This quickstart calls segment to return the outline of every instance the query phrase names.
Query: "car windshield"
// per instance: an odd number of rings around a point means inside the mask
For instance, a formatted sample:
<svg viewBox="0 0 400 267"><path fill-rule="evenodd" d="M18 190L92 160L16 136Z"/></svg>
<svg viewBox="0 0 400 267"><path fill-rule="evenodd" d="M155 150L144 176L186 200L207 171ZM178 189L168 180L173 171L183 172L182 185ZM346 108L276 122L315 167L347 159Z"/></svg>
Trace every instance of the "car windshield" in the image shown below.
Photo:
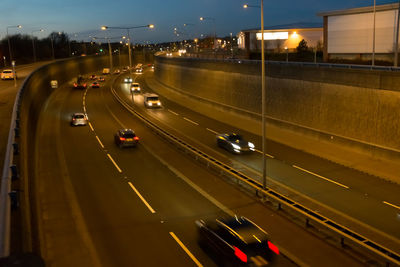
<svg viewBox="0 0 400 267"><path fill-rule="evenodd" d="M126 133L122 133L122 136L125 138L134 138L135 136L136 135L132 132L124 132Z"/></svg>
<svg viewBox="0 0 400 267"><path fill-rule="evenodd" d="M148 96L147 101L158 101L159 100L158 97L149 97Z"/></svg>
<svg viewBox="0 0 400 267"><path fill-rule="evenodd" d="M139 87L139 85L137 84L132 84L132 87Z"/></svg>
<svg viewBox="0 0 400 267"><path fill-rule="evenodd" d="M3 73L12 73L12 71L10 70L7 70L3 71Z"/></svg>
<svg viewBox="0 0 400 267"><path fill-rule="evenodd" d="M83 119L84 117L84 115L82 114L77 114L79 115L75 115L73 116L77 119Z"/></svg>
<svg viewBox="0 0 400 267"><path fill-rule="evenodd" d="M244 139L239 135L233 134L231 135L229 135L229 139L233 141L239 141Z"/></svg>

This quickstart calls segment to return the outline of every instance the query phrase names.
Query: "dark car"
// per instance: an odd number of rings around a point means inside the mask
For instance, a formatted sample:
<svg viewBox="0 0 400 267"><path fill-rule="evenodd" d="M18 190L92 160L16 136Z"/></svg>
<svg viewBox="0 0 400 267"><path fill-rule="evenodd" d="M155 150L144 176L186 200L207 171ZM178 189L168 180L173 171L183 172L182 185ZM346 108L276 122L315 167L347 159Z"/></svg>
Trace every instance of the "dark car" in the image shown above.
<svg viewBox="0 0 400 267"><path fill-rule="evenodd" d="M216 255L216 259L220 265L229 266L238 266L242 265L255 266L263 266L270 265L276 258L279 253L278 247L271 242L267 232L250 220L244 217L235 217L224 219L217 219L213 221L205 222L201 220L196 221L199 235L199 245L204 249L210 249Z"/></svg>
<svg viewBox="0 0 400 267"><path fill-rule="evenodd" d="M99 83L95 81L95 83L94 81L91 85L91 88L99 88L100 86L100 84Z"/></svg>
<svg viewBox="0 0 400 267"><path fill-rule="evenodd" d="M227 133L223 134L220 134L216 136L217 144L218 146L223 148L233 153L237 153L238 154L246 152L254 151L255 147L253 143L246 141L241 135L234 133Z"/></svg>
<svg viewBox="0 0 400 267"><path fill-rule="evenodd" d="M100 82L104 82L105 80L105 78L101 76L98 78L99 83Z"/></svg>
<svg viewBox="0 0 400 267"><path fill-rule="evenodd" d="M73 88L80 89L86 89L87 87L87 85L84 78L82 76L78 76L77 81L76 79L76 83L75 81L73 85L75 87Z"/></svg>
<svg viewBox="0 0 400 267"><path fill-rule="evenodd" d="M95 75L91 75L90 78L92 80L96 80L97 78L97 76Z"/></svg>
<svg viewBox="0 0 400 267"><path fill-rule="evenodd" d="M116 145L117 145L120 147L132 147L137 145L139 141L139 137L137 136L136 135L134 131L130 129L120 129L115 135L114 137Z"/></svg>

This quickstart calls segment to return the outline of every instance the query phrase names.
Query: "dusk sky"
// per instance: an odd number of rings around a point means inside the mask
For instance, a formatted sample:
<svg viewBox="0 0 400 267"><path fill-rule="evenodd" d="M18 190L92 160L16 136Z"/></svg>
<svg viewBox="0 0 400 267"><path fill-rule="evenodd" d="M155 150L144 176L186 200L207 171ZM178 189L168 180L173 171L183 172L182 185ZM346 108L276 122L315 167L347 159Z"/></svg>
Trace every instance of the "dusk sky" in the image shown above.
<svg viewBox="0 0 400 267"><path fill-rule="evenodd" d="M35 36L42 38L48 35L51 31L63 31L72 37L77 33L77 40L88 39L88 35L103 37L106 33L99 30L101 25L116 26L136 26L150 24L154 24L156 29L136 29L131 31L132 42L158 42L180 40L198 37L202 34L211 34L215 30L212 21L206 21L200 22L199 17L203 16L215 18L216 30L218 36L236 35L240 30L245 29L260 27L260 9L256 8L243 9L242 5L246 3L253 5L259 5L260 1L252 0L248 1L240 0L111 0L62 0L1 0L0 23L0 38L4 38L6 34L6 26L21 24L24 28L20 29L13 28L9 29L10 34L21 33L29 34L33 31L43 28L46 32L36 32ZM265 0L265 26L269 26L301 22L322 22L322 18L316 16L318 12L373 5L373 0ZM116 37L126 34L113 30L106 34L112 37ZM398 1L377 0L377 5L389 3ZM177 38L173 32L175 26L182 34ZM185 23L193 24L186 27L182 26Z"/></svg>

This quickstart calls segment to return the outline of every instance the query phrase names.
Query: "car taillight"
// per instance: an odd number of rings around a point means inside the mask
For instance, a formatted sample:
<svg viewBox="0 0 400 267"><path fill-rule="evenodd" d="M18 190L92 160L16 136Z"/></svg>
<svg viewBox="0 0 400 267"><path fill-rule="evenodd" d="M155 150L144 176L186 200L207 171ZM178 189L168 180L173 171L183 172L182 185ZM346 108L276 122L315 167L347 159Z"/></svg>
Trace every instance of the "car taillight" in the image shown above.
<svg viewBox="0 0 400 267"><path fill-rule="evenodd" d="M234 247L234 252L236 257L237 256L241 261L246 263L247 261L247 255L238 248L236 247Z"/></svg>
<svg viewBox="0 0 400 267"><path fill-rule="evenodd" d="M279 251L278 247L273 244L272 242L268 241L268 245L269 249L275 253L275 254L279 255Z"/></svg>
<svg viewBox="0 0 400 267"><path fill-rule="evenodd" d="M74 87L77 87L77 85L78 84L74 83Z"/></svg>
<svg viewBox="0 0 400 267"><path fill-rule="evenodd" d="M138 140L137 141L140 139L138 138L140 137L136 136L135 135L134 140Z"/></svg>
<svg viewBox="0 0 400 267"><path fill-rule="evenodd" d="M122 141L125 141L127 139L123 137L120 137L121 142Z"/></svg>
<svg viewBox="0 0 400 267"><path fill-rule="evenodd" d="M82 86L86 87L86 83Z"/></svg>

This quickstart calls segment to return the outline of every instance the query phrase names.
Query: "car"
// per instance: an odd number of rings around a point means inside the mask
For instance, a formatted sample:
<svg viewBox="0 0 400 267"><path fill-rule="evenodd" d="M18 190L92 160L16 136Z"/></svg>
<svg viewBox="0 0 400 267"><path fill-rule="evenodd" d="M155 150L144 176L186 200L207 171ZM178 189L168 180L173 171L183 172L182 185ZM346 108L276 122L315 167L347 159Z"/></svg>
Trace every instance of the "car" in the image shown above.
<svg viewBox="0 0 400 267"><path fill-rule="evenodd" d="M218 146L227 150L230 152L238 154L242 153L247 152L255 151L255 147L253 143L246 141L241 135L234 133L226 133L222 134L218 134L216 137L217 144Z"/></svg>
<svg viewBox="0 0 400 267"><path fill-rule="evenodd" d="M113 73L114 75L119 74L120 74L120 70L119 69L115 69Z"/></svg>
<svg viewBox="0 0 400 267"><path fill-rule="evenodd" d="M77 80L76 81L75 83L74 81L73 87L76 89L86 89L87 87L87 85L83 77L84 76L78 76Z"/></svg>
<svg viewBox="0 0 400 267"><path fill-rule="evenodd" d="M131 86L130 91L133 93L140 93L141 91L140 84L138 83L132 83Z"/></svg>
<svg viewBox="0 0 400 267"><path fill-rule="evenodd" d="M139 74L143 73L143 68L139 67L141 68L136 68L135 71L138 75Z"/></svg>
<svg viewBox="0 0 400 267"><path fill-rule="evenodd" d="M144 103L145 107L150 108L160 108L161 106L161 101L159 100L159 96L156 94L150 93L146 93L148 94L144 94Z"/></svg>
<svg viewBox="0 0 400 267"><path fill-rule="evenodd" d="M87 125L87 116L83 113L75 113L72 115L71 122L71 126L83 126Z"/></svg>
<svg viewBox="0 0 400 267"><path fill-rule="evenodd" d="M124 83L132 83L132 81L133 81L131 77L125 77L124 79Z"/></svg>
<svg viewBox="0 0 400 267"><path fill-rule="evenodd" d="M107 75L110 74L110 68L103 68L103 72L102 70L103 75Z"/></svg>
<svg viewBox="0 0 400 267"><path fill-rule="evenodd" d="M122 148L123 147L132 147L137 146L138 142L139 142L139 138L132 129L121 129L117 131L117 132L114 136L114 138L116 145Z"/></svg>
<svg viewBox="0 0 400 267"><path fill-rule="evenodd" d="M98 79L99 82L104 82L105 80L105 78L101 76L99 76Z"/></svg>
<svg viewBox="0 0 400 267"><path fill-rule="evenodd" d="M14 74L13 70L9 69L4 69L1 73L1 79L3 80L14 79ZM16 72L15 74L15 78L17 78Z"/></svg>
<svg viewBox="0 0 400 267"><path fill-rule="evenodd" d="M198 242L201 248L208 249L215 253L217 261L220 261L218 265L229 266L239 266L243 265L256 266L264 266L269 265L274 262L280 253L278 247L272 243L267 232L250 220L245 217L240 217L234 216L234 217L214 219L209 221L197 220L195 223L198 229Z"/></svg>
<svg viewBox="0 0 400 267"><path fill-rule="evenodd" d="M100 84L99 83L95 81L95 83L94 81L91 85L91 88L99 88L100 86Z"/></svg>
<svg viewBox="0 0 400 267"><path fill-rule="evenodd" d="M122 72L127 72L129 70L129 66L125 66L124 68L123 66Z"/></svg>
<svg viewBox="0 0 400 267"><path fill-rule="evenodd" d="M97 78L97 76L95 75L90 75L90 79L92 80L96 80Z"/></svg>

